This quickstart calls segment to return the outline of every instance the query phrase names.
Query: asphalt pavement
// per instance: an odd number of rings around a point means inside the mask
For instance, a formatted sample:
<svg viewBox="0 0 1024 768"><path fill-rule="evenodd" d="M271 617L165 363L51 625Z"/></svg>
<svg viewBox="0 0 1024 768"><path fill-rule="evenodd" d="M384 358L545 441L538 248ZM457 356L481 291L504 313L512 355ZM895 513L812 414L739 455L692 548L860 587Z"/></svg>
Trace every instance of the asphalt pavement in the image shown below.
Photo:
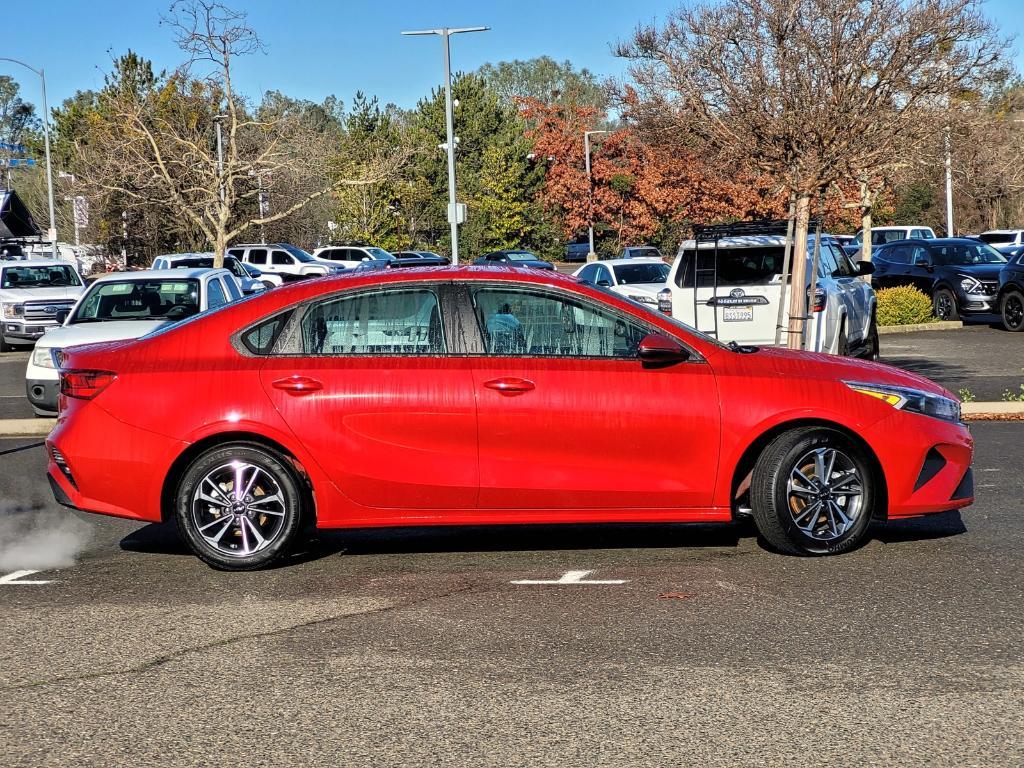
<svg viewBox="0 0 1024 768"><path fill-rule="evenodd" d="M27 418L34 418L34 412L26 397L25 386L25 371L31 351L27 349L4 353L0 353L0 419Z"/></svg>
<svg viewBox="0 0 1024 768"><path fill-rule="evenodd" d="M93 517L83 521L55 506L43 479L44 454L36 441L0 440L0 708L0 765L9 768L52 766L697 766L850 765L1007 766L1024 764L1024 566L1021 550L1020 424L976 423L978 502L966 511L876 527L868 545L846 556L818 559L788 558L763 551L748 528L651 525L406 529L327 533L282 568L245 575L214 572L186 552L171 528ZM518 580L563 581L569 571L590 571L567 578L622 583L514 584Z"/></svg>

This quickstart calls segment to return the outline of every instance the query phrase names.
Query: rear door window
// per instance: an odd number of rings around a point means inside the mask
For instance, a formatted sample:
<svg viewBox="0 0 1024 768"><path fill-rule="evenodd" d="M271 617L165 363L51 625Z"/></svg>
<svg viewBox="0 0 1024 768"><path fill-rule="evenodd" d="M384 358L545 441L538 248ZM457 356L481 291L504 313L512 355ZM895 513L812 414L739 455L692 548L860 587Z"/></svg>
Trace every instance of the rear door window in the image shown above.
<svg viewBox="0 0 1024 768"><path fill-rule="evenodd" d="M294 265L296 259L284 251L276 250L272 252L272 264L274 265L289 266Z"/></svg>
<svg viewBox="0 0 1024 768"><path fill-rule="evenodd" d="M251 249L249 252L249 263L256 265L267 265L267 249Z"/></svg>
<svg viewBox="0 0 1024 768"><path fill-rule="evenodd" d="M212 309L224 305L227 301L221 282L218 278L211 278L208 283L208 309Z"/></svg>
<svg viewBox="0 0 1024 768"><path fill-rule="evenodd" d="M332 355L441 355L446 353L437 294L431 289L387 289L342 297L318 303L308 310L301 322L302 354L309 356Z"/></svg>

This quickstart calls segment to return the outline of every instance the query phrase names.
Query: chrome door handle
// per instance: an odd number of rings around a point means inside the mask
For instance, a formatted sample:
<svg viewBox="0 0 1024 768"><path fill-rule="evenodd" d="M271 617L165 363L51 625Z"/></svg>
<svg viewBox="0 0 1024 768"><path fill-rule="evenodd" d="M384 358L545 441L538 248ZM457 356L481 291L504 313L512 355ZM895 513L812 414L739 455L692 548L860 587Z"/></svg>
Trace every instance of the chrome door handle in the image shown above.
<svg viewBox="0 0 1024 768"><path fill-rule="evenodd" d="M302 395L322 390L323 384L318 380L309 377L297 375L294 375L271 382L273 387L293 395Z"/></svg>
<svg viewBox="0 0 1024 768"><path fill-rule="evenodd" d="M484 382L484 386L497 391L502 394L509 395L521 394L535 389L535 384L531 381L516 377L501 377Z"/></svg>

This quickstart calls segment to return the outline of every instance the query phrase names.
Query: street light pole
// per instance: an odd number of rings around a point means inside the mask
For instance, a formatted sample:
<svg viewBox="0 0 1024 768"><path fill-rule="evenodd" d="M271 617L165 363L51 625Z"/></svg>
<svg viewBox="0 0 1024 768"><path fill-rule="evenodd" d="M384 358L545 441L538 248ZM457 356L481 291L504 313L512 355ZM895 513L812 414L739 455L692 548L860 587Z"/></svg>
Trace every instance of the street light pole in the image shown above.
<svg viewBox="0 0 1024 768"><path fill-rule="evenodd" d="M51 243L51 254L55 259L57 255L57 231L55 217L55 210L50 147L49 119L44 70L35 68L19 60L7 57L0 57L0 61L8 61L23 66L39 76L41 80L43 119L45 156L47 169L47 178L49 213L49 223L48 238Z"/></svg>
<svg viewBox="0 0 1024 768"><path fill-rule="evenodd" d="M585 163L588 186L588 232L589 250L586 258L589 263L597 260L594 243L593 212L593 184L591 170L591 150L590 137L591 135L608 133L604 130L584 131L585 159Z"/></svg>
<svg viewBox="0 0 1024 768"><path fill-rule="evenodd" d="M446 123L446 142L449 196L448 217L451 233L451 265L458 265L458 226L460 219L456 193L455 148L453 105L451 89L450 45L449 38L453 34L488 31L489 27L446 28L402 32L401 35L437 35L443 37L444 57L444 76Z"/></svg>

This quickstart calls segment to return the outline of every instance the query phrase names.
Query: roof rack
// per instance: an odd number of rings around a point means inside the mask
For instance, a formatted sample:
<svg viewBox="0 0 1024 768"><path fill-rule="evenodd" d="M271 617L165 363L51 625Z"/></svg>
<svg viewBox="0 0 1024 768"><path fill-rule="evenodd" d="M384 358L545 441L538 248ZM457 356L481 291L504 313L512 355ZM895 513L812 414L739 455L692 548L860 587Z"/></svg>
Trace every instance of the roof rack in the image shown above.
<svg viewBox="0 0 1024 768"><path fill-rule="evenodd" d="M788 220L759 220L757 221L742 221L725 224L705 225L697 225L693 227L694 233L694 240L698 242L710 242L728 237L751 236L766 236L771 235L786 236L788 227ZM808 226L809 231L815 229L817 225L817 219L811 219Z"/></svg>

